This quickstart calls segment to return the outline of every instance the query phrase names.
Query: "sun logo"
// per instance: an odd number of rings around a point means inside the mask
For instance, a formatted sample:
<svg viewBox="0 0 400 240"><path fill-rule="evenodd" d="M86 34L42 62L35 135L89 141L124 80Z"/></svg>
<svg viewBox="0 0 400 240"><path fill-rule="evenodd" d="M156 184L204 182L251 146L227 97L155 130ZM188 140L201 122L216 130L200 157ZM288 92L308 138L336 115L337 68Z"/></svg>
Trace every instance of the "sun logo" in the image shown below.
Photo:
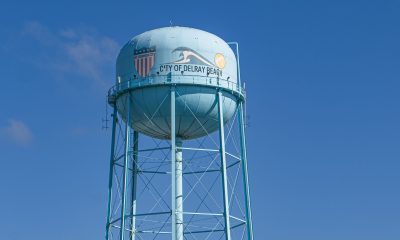
<svg viewBox="0 0 400 240"><path fill-rule="evenodd" d="M224 68L226 63L225 59L223 55L219 53L218 52L215 56L214 61L215 61L215 65L219 68L222 69Z"/></svg>

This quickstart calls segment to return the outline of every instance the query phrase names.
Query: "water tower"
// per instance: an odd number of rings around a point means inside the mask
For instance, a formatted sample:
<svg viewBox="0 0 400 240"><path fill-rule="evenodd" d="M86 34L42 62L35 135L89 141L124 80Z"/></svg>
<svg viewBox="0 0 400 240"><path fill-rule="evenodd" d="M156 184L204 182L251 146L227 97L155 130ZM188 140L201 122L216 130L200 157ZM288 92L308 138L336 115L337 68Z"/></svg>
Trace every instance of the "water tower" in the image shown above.
<svg viewBox="0 0 400 240"><path fill-rule="evenodd" d="M166 27L145 32L131 39L121 50L118 56L116 66L116 83L108 92L108 102L113 108L113 115L109 184L108 211L106 230L106 239L130 240L137 239L170 239L174 240L193 239L244 239L253 240L253 236L246 153L244 111L245 94L240 81L238 43L227 43L213 34L197 29L182 27Z"/></svg>

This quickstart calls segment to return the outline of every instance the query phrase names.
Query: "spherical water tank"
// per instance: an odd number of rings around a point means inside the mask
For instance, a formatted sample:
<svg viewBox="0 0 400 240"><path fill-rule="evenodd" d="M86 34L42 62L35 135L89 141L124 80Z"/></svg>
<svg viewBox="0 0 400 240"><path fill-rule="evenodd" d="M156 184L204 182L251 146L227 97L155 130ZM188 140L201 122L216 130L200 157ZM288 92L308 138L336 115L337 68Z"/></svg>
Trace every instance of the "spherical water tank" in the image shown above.
<svg viewBox="0 0 400 240"><path fill-rule="evenodd" d="M171 134L171 106L170 99L171 88L175 89L176 103L176 136L183 139L191 139L207 135L218 129L218 114L217 91L222 91L223 113L225 123L230 120L236 111L238 99L242 97L240 87L237 82L237 65L235 55L227 43L215 35L201 30L184 27L166 27L145 32L131 39L121 50L117 58L116 71L117 84L111 89L109 95L112 99L124 121L126 121L129 111L131 118L129 124L136 130L149 136L161 139L169 139Z"/></svg>

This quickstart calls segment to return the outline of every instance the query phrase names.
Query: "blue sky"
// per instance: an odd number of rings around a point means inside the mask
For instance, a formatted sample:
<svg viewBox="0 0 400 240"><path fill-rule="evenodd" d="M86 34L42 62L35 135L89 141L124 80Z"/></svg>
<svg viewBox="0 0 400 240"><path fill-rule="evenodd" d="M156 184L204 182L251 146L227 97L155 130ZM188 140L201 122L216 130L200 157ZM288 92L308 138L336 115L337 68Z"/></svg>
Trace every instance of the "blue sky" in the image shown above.
<svg viewBox="0 0 400 240"><path fill-rule="evenodd" d="M0 194L0 223L1 239L14 240L26 239L57 240L102 239L104 234L110 132L103 131L101 120L104 116L106 90L113 85L115 57L120 47L133 36L147 30L172 24L199 28L216 34L228 41L240 42L242 74L248 94L248 110L250 126L248 130L248 151L253 203L255 235L257 239L292 240L353 240L400 239L400 93L400 1L245 1L225 3L221 1L136 1L100 1L55 1L4 1L0 10L0 74L2 81L0 100L0 149L1 155Z"/></svg>

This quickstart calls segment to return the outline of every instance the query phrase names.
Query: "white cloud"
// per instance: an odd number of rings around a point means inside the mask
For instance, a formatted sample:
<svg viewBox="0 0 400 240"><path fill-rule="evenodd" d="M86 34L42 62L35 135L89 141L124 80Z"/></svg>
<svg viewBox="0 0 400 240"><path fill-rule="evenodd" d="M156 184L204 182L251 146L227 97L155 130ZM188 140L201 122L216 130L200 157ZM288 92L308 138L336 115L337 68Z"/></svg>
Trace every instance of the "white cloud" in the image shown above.
<svg viewBox="0 0 400 240"><path fill-rule="evenodd" d="M68 57L77 68L82 75L95 80L99 84L103 85L107 81L104 81L104 72L102 69L104 65L109 64L114 66L115 57L118 47L115 41L107 37L96 38L88 35L80 35L73 41L64 44L64 48L65 52Z"/></svg>
<svg viewBox="0 0 400 240"><path fill-rule="evenodd" d="M33 135L29 127L23 122L19 120L11 119L9 119L8 123L5 127L1 128L1 132L7 139L12 141L20 145L29 145L33 140Z"/></svg>
<svg viewBox="0 0 400 240"><path fill-rule="evenodd" d="M116 41L106 36L101 35L92 30L84 29L64 29L57 31L51 31L50 29L38 22L27 22L22 32L24 37L27 38L40 46L40 58L38 62L44 68L55 71L59 74L68 75L77 75L90 80L95 85L102 88L108 87L112 78L115 61L118 52L119 46Z"/></svg>

